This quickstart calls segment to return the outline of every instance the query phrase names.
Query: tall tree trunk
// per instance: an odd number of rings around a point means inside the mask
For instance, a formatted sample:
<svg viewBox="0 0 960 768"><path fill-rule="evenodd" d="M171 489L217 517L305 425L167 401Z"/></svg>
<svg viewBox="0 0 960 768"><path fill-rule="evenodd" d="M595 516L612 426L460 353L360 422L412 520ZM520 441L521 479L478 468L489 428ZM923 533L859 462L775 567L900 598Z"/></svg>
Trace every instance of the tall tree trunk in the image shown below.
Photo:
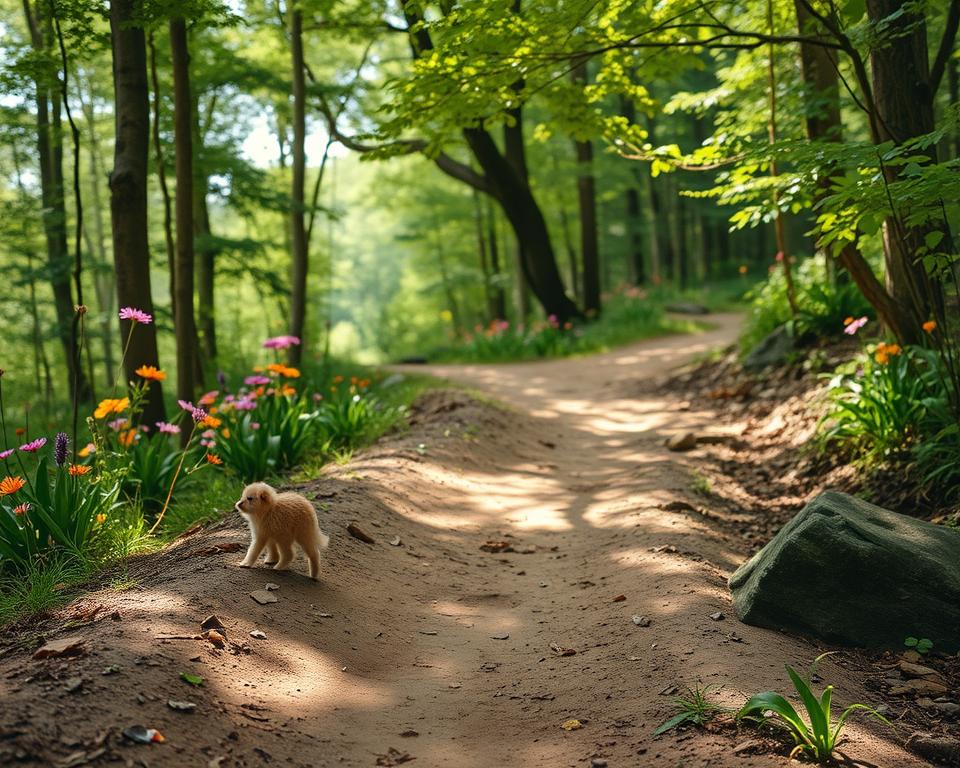
<svg viewBox="0 0 960 768"><path fill-rule="evenodd" d="M194 235L196 246L198 248L197 261L198 317L199 329L202 335L203 356L211 365L215 363L218 354L216 334L215 299L215 270L216 250L213 245L207 200L208 177L203 165L202 153L203 141L199 123L199 100L194 96L192 116L194 159L193 201Z"/></svg>
<svg viewBox="0 0 960 768"><path fill-rule="evenodd" d="M47 254L47 268L53 296L58 333L64 352L71 399L83 402L90 398L89 384L80 364L72 332L74 305L70 284L70 259L67 240L67 222L65 205L62 160L62 133L60 124L61 102L55 86L56 73L51 61L53 40L52 19L42 16L40 5L32 9L29 0L23 0L23 9L31 37L32 47L41 60L39 64L42 69L35 78L36 97L37 151L40 168L41 193Z"/></svg>
<svg viewBox="0 0 960 768"><path fill-rule="evenodd" d="M141 12L139 0L112 0L110 8L116 129L113 170L110 176L112 233L118 302L120 306L132 306L154 315L150 281L149 245L147 221L147 157L149 142L149 109L144 28L137 26ZM142 365L159 365L155 324L139 326L130 337L131 321L121 322L121 338L132 338L124 362L124 372L128 381L136 378L135 369ZM144 404L142 419L150 425L165 418L161 383L152 382Z"/></svg>
<svg viewBox="0 0 960 768"><path fill-rule="evenodd" d="M523 114L521 106L507 112L512 120L504 124L503 132L504 144L504 157L522 183L529 189L529 178L526 160L523 130ZM515 301L519 322L524 323L530 314L530 297L529 264L523 241L519 234L515 232L514 260L516 269L515 292ZM517 83L514 88L522 88L522 83Z"/></svg>
<svg viewBox="0 0 960 768"><path fill-rule="evenodd" d="M487 197L486 215L488 230L488 239L490 250L490 261L492 276L494 280L492 287L492 311L493 319L506 319L507 315L505 291L503 287L499 255L498 236L495 213Z"/></svg>
<svg viewBox="0 0 960 768"><path fill-rule="evenodd" d="M948 102L951 104L957 104L960 100L960 63L955 57L951 57L947 70L948 80ZM953 159L960 157L960 126L955 126L951 136L951 141L950 154Z"/></svg>
<svg viewBox="0 0 960 768"><path fill-rule="evenodd" d="M651 272L654 284L661 282L667 277L664 273L674 261L673 245L668 222L669 217L662 200L662 177L655 179L648 174L648 184L649 214L651 249ZM656 122L651 116L646 123L650 142L655 145Z"/></svg>
<svg viewBox="0 0 960 768"><path fill-rule="evenodd" d="M486 230L483 219L483 210L479 193L475 188L472 194L472 200L474 211L474 219L477 241L477 249L483 284L483 293L485 308L484 318L486 322L496 319L495 309L493 301L493 293L491 275L488 256L488 247Z"/></svg>
<svg viewBox="0 0 960 768"><path fill-rule="evenodd" d="M169 22L174 89L174 126L176 185L175 207L176 237L174 320L176 339L177 375L177 393L181 399L192 401L196 390L195 367L197 352L197 337L194 310L194 261L193 188L192 103L190 87L188 40L185 19L175 18Z"/></svg>
<svg viewBox="0 0 960 768"><path fill-rule="evenodd" d="M873 129L876 142L892 141L897 144L934 131L934 94L931 85L924 12L905 8L905 0L866 0L868 18L875 23L900 11L900 16L888 22L889 33L884 43L874 48L870 55L873 95L876 111ZM944 228L933 224L909 226L904 223L901 210L884 224L884 246L888 290L903 315L903 341L915 341L922 337L921 325L929 317L942 314L943 296L940 284L931 279L918 256L925 246L925 235ZM887 182L894 182L899 176L898 169L884 169ZM927 153L936 161L936 147L931 145Z"/></svg>
<svg viewBox="0 0 960 768"><path fill-rule="evenodd" d="M299 365L306 340L304 336L307 298L308 252L305 223L305 180L306 166L305 143L305 78L302 27L302 11L297 3L288 8L291 47L293 114L292 178L291 205L291 241L292 253L291 276L291 307L290 334L301 339L302 344L291 346L287 352L291 365Z"/></svg>
<svg viewBox="0 0 960 768"><path fill-rule="evenodd" d="M112 317L114 309L113 295L115 291L113 274L109 267L103 219L104 206L101 191L101 184L106 175L94 116L92 83L88 79L89 95L89 102L81 104L87 125L89 136L88 147L91 172L90 197L92 209L92 224L89 249L94 256L94 286L99 309L100 336L105 373L104 381L107 387L111 387L115 379L114 343Z"/></svg>
<svg viewBox="0 0 960 768"><path fill-rule="evenodd" d="M577 183L580 225L583 286L583 306L587 315L591 317L599 315L601 308L600 264L595 187L595 180L593 170L593 147L590 141L575 140L574 144L578 170ZM586 61L572 69L571 76L574 83L585 87L588 77Z"/></svg>
<svg viewBox="0 0 960 768"><path fill-rule="evenodd" d="M638 171L634 169L633 174L637 182L628 187L625 194L626 212L626 223L628 242L628 273L633 284L639 286L643 286L647 279L642 241L642 223L639 184L640 180ZM633 125L636 120L636 111L634 101L630 98L621 95L620 102L620 115L626 119L628 125Z"/></svg>
<svg viewBox="0 0 960 768"><path fill-rule="evenodd" d="M578 301L582 301L583 295L581 275L577 250L574 244L571 230L570 217L562 200L558 203L561 230L569 268L570 288Z"/></svg>

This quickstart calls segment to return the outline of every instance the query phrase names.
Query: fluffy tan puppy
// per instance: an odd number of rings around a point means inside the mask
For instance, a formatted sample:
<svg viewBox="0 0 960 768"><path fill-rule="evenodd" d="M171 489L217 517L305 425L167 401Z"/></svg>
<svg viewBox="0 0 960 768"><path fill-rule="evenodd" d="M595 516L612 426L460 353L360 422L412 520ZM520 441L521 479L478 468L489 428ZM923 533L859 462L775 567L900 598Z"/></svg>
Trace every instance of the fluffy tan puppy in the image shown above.
<svg viewBox="0 0 960 768"><path fill-rule="evenodd" d="M301 495L290 492L279 493L268 484L260 482L248 485L235 507L247 520L251 533L251 543L244 560L239 564L243 567L253 567L263 551L267 551L266 564L274 563L274 569L285 570L293 558L293 543L299 544L310 562L310 577L316 581L319 572L321 551L329 545L329 537L320 530L315 510L311 503Z"/></svg>

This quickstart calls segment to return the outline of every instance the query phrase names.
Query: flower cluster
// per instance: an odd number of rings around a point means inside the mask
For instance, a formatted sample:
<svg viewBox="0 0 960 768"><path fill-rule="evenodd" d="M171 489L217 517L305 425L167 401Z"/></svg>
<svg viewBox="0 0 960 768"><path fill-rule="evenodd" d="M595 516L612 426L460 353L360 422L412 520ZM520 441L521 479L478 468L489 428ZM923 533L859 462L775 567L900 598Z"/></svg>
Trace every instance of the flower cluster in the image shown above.
<svg viewBox="0 0 960 768"><path fill-rule="evenodd" d="M888 363L890 358L901 354L902 350L898 344L887 344L881 342L877 347L874 353L874 358L878 363L883 364Z"/></svg>

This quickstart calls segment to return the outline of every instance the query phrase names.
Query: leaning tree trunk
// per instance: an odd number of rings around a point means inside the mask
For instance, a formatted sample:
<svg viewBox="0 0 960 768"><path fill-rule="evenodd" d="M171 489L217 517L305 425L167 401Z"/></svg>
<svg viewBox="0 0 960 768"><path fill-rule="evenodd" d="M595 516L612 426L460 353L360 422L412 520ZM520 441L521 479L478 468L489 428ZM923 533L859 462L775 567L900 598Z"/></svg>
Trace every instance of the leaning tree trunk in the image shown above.
<svg viewBox="0 0 960 768"><path fill-rule="evenodd" d="M289 360L292 365L299 365L302 357L304 338L307 296L308 250L305 222L305 180L306 166L305 143L305 79L302 28L302 12L298 4L289 11L293 92L293 122L291 215L290 219L292 259L291 266L291 305L290 334L301 339L301 344L290 346L288 352Z"/></svg>
<svg viewBox="0 0 960 768"><path fill-rule="evenodd" d="M149 110L147 80L145 35L142 27L137 26L141 10L139 0L113 0L110 7L116 130L113 171L110 176L112 232L117 293L119 306L132 306L154 314L151 291L147 215L147 157L149 142ZM159 365L155 324L135 328L123 366L128 381L136 378L135 369L142 365ZM144 404L142 420L151 425L165 418L161 384L153 381ZM122 339L128 338L131 321L121 321Z"/></svg>
<svg viewBox="0 0 960 768"><path fill-rule="evenodd" d="M889 38L871 51L872 90L876 113L873 123L874 139L879 143L890 141L898 144L934 131L934 95L931 87L925 18L922 12L906 10L904 0L867 0L868 19L877 23L897 12L902 14L889 22ZM929 275L918 257L924 248L926 235L943 229L942 225L932 223L909 226L904 221L906 211L897 211L884 223L884 247L888 290L904 316L904 342L916 341L922 337L921 325L928 318L942 313L943 301L942 286ZM884 168L884 175L889 183L898 179L899 170ZM926 153L936 162L936 148L932 145Z"/></svg>
<svg viewBox="0 0 960 768"><path fill-rule="evenodd" d="M523 108L518 106L508 112L511 120L504 124L503 132L504 146L504 158L524 185L529 187L529 176L526 161L525 145L523 133ZM514 259L516 267L516 278L515 285L517 313L521 324L525 323L530 313L530 296L529 265L523 241L515 234L515 244ZM522 83L516 83L513 88L522 88Z"/></svg>
<svg viewBox="0 0 960 768"><path fill-rule="evenodd" d="M169 25L174 86L174 129L176 184L175 209L176 239L174 319L176 339L177 377L177 392L181 399L192 401L196 386L194 373L197 350L197 339L194 309L194 262L193 189L192 102L190 93L188 40L185 19L173 18Z"/></svg>

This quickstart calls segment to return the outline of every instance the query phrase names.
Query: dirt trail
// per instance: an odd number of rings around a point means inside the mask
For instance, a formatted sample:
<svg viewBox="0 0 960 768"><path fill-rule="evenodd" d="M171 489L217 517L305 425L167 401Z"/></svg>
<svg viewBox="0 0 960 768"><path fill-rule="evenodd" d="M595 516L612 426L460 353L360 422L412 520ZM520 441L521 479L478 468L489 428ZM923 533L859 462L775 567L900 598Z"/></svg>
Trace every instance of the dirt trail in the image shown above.
<svg viewBox="0 0 960 768"><path fill-rule="evenodd" d="M659 339L593 358L496 366L441 366L431 372L477 387L508 405L500 409L455 392L430 393L416 410L410 428L299 489L317 496L321 525L334 536L319 585L307 581L302 557L288 573L236 568L243 553L211 550L247 539L237 516L131 564L127 590L104 590L61 612L70 629L48 627L50 636L84 639L86 653L74 659L29 660L39 640L9 649L0 660L0 764L100 765L117 758L146 766L365 766L401 764L406 754L419 766L590 766L593 759L617 766L770 766L790 764L784 757L732 753L750 734L675 734L653 739L652 730L671 714L669 689L698 681L724 686L717 696L732 707L754 691L788 686L783 662L804 666L819 650L809 642L742 625L733 618L724 579L743 557L707 514L662 509L667 502L689 498L696 451L681 458L664 450L662 440L675 429L710 427L711 411L644 397L637 382L666 373L670 367L734 337L737 318L718 315L718 329L700 336ZM926 765L895 746L896 734L857 723L845 752L882 768ZM203 640L159 639L166 635L193 635L210 612L224 620L229 645L220 651ZM842 667L828 661L821 669L843 703L870 697ZM166 744L125 746L116 734L134 723L162 730ZM271 581L280 586L277 603L260 606L248 594ZM494 554L479 550L485 540L507 540L515 551ZM345 533L354 521L377 539L371 546ZM196 702L194 714L172 711L168 699ZM179 678L181 671L201 675L205 685L194 690ZM568 733L560 725L574 717L584 726ZM550 646L576 649L576 656L558 656ZM649 627L634 624L634 615L649 618ZM104 605L91 622L83 612Z"/></svg>

